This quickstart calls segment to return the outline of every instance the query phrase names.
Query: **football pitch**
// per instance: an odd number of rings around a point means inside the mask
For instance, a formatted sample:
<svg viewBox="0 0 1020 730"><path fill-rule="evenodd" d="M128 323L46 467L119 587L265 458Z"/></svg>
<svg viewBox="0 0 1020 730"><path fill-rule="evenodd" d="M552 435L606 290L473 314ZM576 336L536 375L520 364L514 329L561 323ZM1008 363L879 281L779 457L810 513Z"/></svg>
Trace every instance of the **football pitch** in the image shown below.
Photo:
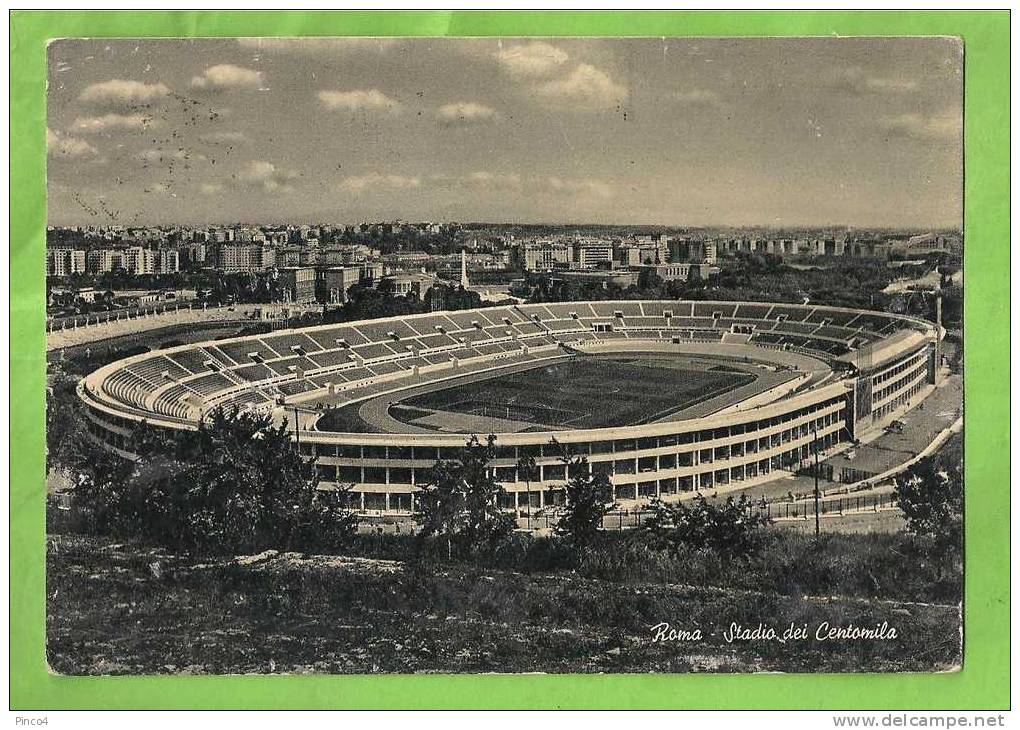
<svg viewBox="0 0 1020 730"><path fill-rule="evenodd" d="M724 367L715 368L699 363L680 364L675 360L648 358L578 358L572 360L436 390L410 397L391 410L391 415L407 423L415 423L426 413L431 421L448 416L452 421L459 415L530 423L538 427L585 429L635 425L652 422L755 380L755 375Z"/></svg>

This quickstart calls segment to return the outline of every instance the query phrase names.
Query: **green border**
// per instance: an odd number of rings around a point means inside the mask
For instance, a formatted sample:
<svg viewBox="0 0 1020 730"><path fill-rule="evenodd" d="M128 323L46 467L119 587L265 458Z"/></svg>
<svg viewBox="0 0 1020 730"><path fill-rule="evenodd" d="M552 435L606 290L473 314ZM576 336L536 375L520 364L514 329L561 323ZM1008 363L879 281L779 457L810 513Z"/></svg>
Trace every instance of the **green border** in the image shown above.
<svg viewBox="0 0 1020 730"><path fill-rule="evenodd" d="M1009 400L1009 225L1009 12L430 12L16 12L11 13L11 424L10 699L12 709L275 708L445 708L910 709L1004 709L1009 707ZM428 36L513 35L703 36L764 35L948 35L964 37L966 58L966 146L967 372L965 394L968 414L977 414L966 428L967 532L965 663L961 672L932 675L861 675L371 676L278 676L69 678L49 675L44 658L44 411L45 49L47 38L82 36L249 36L278 35L405 35Z"/></svg>

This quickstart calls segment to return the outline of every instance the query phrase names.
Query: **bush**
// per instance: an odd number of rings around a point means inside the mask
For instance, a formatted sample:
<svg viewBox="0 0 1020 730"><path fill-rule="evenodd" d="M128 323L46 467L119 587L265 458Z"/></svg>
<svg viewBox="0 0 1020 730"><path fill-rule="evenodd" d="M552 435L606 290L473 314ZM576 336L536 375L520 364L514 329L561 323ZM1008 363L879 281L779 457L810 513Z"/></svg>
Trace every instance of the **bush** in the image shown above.
<svg viewBox="0 0 1020 730"><path fill-rule="evenodd" d="M963 544L963 482L962 435L953 435L947 445L936 453L919 461L904 474L896 479L895 488L899 506L905 515L908 531L931 540L938 551L961 552Z"/></svg>
<svg viewBox="0 0 1020 730"><path fill-rule="evenodd" d="M579 546L587 545L595 539L602 525L604 516L614 508L613 497L613 488L608 476L602 472L592 473L586 457L571 459L564 459L570 477L565 488L565 506L563 512L554 529L557 535L568 538Z"/></svg>
<svg viewBox="0 0 1020 730"><path fill-rule="evenodd" d="M727 553L747 553L751 545L751 537L756 530L770 522L770 517L754 509L748 497L742 494L738 500L728 497L722 506L710 502L700 495L690 502L669 504L656 500L652 505L653 515L644 526L663 547L674 549L681 545L697 548L709 547Z"/></svg>
<svg viewBox="0 0 1020 730"><path fill-rule="evenodd" d="M141 425L132 436L130 450L139 456L135 461L124 460L97 448L93 464L82 464L75 497L97 530L120 536L144 536L176 551L203 554L237 554L268 550L336 551L344 546L357 526L357 518L343 503L318 490L313 464L303 460L294 449L286 425L272 426L268 417L217 410L198 430L168 434Z"/></svg>

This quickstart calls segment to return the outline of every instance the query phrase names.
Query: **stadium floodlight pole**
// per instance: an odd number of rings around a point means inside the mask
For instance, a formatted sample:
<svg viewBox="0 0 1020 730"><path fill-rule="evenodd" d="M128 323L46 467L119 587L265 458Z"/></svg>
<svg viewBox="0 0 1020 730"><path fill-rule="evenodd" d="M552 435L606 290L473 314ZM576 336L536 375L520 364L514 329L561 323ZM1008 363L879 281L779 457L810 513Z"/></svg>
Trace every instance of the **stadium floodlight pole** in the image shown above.
<svg viewBox="0 0 1020 730"><path fill-rule="evenodd" d="M820 517L819 513L820 501L819 486L818 482L819 476L819 464L818 441L817 429L814 423L812 423L813 442L814 454L814 495L815 517L815 533L816 539L820 534Z"/></svg>

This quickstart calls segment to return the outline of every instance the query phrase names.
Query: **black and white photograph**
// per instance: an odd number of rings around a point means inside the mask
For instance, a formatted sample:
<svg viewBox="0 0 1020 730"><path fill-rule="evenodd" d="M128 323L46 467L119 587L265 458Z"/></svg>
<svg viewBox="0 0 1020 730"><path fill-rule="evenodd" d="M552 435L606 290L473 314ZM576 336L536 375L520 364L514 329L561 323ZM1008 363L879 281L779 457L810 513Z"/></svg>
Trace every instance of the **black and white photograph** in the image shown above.
<svg viewBox="0 0 1020 730"><path fill-rule="evenodd" d="M533 673L950 673L963 668L963 44L958 37L392 37L56 38L47 46L46 411L46 652L50 672L62 675Z"/></svg>

